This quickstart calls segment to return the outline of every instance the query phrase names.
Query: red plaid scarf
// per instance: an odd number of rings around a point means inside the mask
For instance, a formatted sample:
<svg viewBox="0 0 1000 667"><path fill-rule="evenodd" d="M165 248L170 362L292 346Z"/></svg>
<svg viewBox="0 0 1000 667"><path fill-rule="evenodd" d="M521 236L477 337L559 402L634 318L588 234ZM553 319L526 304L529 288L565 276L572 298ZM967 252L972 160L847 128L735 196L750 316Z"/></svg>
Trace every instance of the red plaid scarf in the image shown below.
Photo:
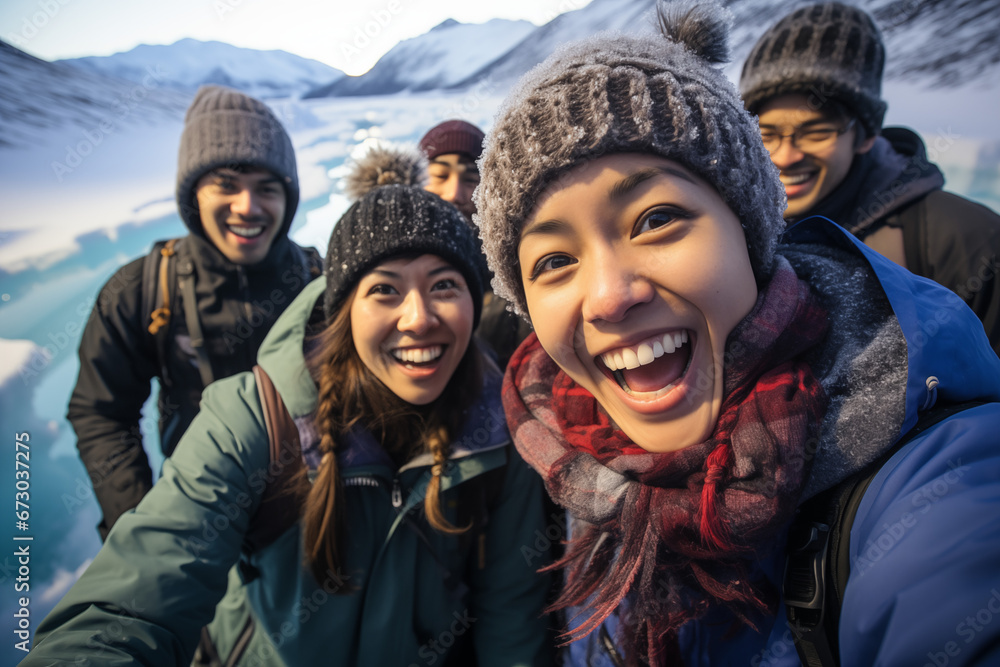
<svg viewBox="0 0 1000 667"><path fill-rule="evenodd" d="M563 558L552 567L567 567L566 585L554 609L585 605L591 613L568 637L578 640L598 627L629 596L629 630L623 638L634 661L637 653L656 665L676 656L676 632L681 625L721 605L752 626L752 616L770 610L774 591L747 580L747 558L761 554L796 508L812 464L805 444L816 435L826 404L825 394L801 356L826 336L826 313L785 260L779 258L779 268L752 311L729 336L726 349L724 399L716 428L710 439L674 452L650 453L636 446L612 422L594 398L559 369L532 335L516 352L508 367L502 396L509 426L519 452L543 477L553 499L592 527L574 534Z"/></svg>

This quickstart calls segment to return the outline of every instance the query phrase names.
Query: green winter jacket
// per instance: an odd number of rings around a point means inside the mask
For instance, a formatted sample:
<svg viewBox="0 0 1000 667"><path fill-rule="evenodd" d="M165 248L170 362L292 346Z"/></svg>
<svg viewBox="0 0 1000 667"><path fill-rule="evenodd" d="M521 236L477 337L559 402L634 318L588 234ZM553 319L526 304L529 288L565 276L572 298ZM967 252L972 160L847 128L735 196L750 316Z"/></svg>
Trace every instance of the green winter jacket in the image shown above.
<svg viewBox="0 0 1000 667"><path fill-rule="evenodd" d="M239 665L444 665L460 645L474 651L479 665L547 665L550 659L543 609L549 582L535 571L545 563L546 533L541 482L511 447L499 401L499 377L489 379L461 437L452 444L452 459L442 479L442 505L449 520L457 520L459 501L470 505L470 488L484 472L507 466L486 511L484 528L476 535L446 536L431 529L420 511L431 460L424 454L397 470L369 435L339 453L348 515L345 568L318 583L304 567L299 523L258 552L241 556L241 546L266 484L270 450L253 374L244 373L212 384L205 392L200 412L164 467L162 477L134 511L123 516L89 568L37 630L34 648L22 664L189 665L206 624L224 662L235 649L241 654ZM304 363L303 346L308 319L326 286L322 277L310 284L282 315L260 348L259 362L271 378L300 429L307 463L317 391Z"/></svg>

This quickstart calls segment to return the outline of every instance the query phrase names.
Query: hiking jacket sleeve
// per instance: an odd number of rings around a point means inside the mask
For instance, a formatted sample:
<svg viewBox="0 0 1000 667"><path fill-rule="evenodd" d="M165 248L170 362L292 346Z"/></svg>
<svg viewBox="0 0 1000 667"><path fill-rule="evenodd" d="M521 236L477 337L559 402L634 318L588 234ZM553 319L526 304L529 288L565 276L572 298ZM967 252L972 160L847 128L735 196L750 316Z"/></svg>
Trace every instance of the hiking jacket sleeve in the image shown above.
<svg viewBox="0 0 1000 667"><path fill-rule="evenodd" d="M121 665L190 665L202 629L213 617L215 607L226 591L228 572L238 558L250 518L258 506L269 459L268 442L256 388L249 373L218 381L206 390L202 408L172 456L165 462L162 477L134 511L121 517L92 564L36 630L33 649L21 664L26 666L60 664Z"/></svg>
<svg viewBox="0 0 1000 667"><path fill-rule="evenodd" d="M839 641L842 665L871 665L902 666L930 664L956 666L1000 664L1000 452L995 434L1000 432L1000 404L991 403L963 411L926 431L895 454L873 479L858 509L850 537L850 573L842 606Z"/></svg>
<svg viewBox="0 0 1000 667"><path fill-rule="evenodd" d="M152 486L152 472L143 445L140 427L141 409L150 394L151 380L157 372L154 351L151 347L150 337L145 335L142 308L142 281L143 259L138 259L119 269L100 291L82 336L79 349L80 370L77 382L71 395L67 416L77 436L77 447L104 517L98 527L103 538L122 514L137 505Z"/></svg>
<svg viewBox="0 0 1000 667"><path fill-rule="evenodd" d="M1000 355L1000 250L1000 216L986 207L949 192L934 191L898 215L904 234L904 249L908 268L914 273L930 278L955 292L965 301L981 320L992 348Z"/></svg>

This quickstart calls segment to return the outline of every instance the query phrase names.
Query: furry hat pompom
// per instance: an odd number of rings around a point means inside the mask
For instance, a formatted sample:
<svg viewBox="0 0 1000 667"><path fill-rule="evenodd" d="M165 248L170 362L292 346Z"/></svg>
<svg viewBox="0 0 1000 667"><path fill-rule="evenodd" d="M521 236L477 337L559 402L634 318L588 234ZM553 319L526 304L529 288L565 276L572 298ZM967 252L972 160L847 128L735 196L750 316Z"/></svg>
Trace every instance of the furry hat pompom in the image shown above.
<svg viewBox="0 0 1000 667"><path fill-rule="evenodd" d="M328 317L332 317L364 275L383 261L399 256L438 255L465 276L473 302L475 325L482 310L484 277L486 270L475 232L455 206L423 188L427 170L427 161L419 151L398 146L382 145L371 149L351 165L344 191L354 201L334 227L329 241L324 270L327 282L324 306Z"/></svg>
<svg viewBox="0 0 1000 667"><path fill-rule="evenodd" d="M345 180L344 191L350 200L355 201L377 187L388 185L403 185L421 188L426 184L428 161L418 149L396 145L382 144L373 147L360 159L355 160Z"/></svg>

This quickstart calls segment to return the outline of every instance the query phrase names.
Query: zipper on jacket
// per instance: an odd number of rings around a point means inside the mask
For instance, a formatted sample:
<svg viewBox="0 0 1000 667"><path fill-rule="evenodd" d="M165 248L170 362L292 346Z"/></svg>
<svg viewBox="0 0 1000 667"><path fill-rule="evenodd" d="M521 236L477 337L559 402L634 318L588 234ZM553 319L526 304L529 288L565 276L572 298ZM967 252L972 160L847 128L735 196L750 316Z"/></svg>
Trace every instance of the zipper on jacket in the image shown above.
<svg viewBox="0 0 1000 667"><path fill-rule="evenodd" d="M598 639L608 657L616 667L624 667L625 663L606 627L603 623L600 627Z"/></svg>
<svg viewBox="0 0 1000 667"><path fill-rule="evenodd" d="M359 487L357 486L386 488L386 484L385 479L374 475L359 475L344 478L343 482L344 486L348 486ZM401 485L398 477L393 477L390 492L392 506L396 509L402 508L403 503L403 497Z"/></svg>
<svg viewBox="0 0 1000 667"><path fill-rule="evenodd" d="M403 503L401 486L398 477L394 477L393 482L391 496L392 504L394 508L399 509Z"/></svg>
<svg viewBox="0 0 1000 667"><path fill-rule="evenodd" d="M354 477L347 477L343 479L344 486L350 486L381 487L382 485L374 476L356 476Z"/></svg>

